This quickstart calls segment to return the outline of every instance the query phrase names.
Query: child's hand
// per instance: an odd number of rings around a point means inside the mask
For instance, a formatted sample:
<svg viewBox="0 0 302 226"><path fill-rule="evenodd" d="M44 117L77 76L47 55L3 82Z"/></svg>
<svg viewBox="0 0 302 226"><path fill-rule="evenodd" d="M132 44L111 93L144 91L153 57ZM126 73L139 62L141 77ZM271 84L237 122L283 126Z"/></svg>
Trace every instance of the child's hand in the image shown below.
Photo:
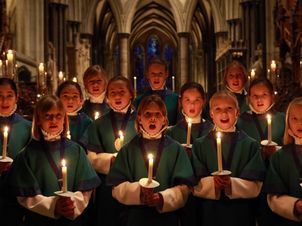
<svg viewBox="0 0 302 226"><path fill-rule="evenodd" d="M164 200L163 201L163 196L159 193L154 193L152 197L149 201L150 202L146 204L151 207L155 207L161 209L162 209Z"/></svg>
<svg viewBox="0 0 302 226"><path fill-rule="evenodd" d="M154 193L152 188L148 188L144 187L141 186L140 195L140 199L142 203L143 204L148 205L148 203L152 202L153 196Z"/></svg>
<svg viewBox="0 0 302 226"><path fill-rule="evenodd" d="M74 210L75 208L74 203L71 199L70 197L59 197L56 203L55 210L55 214L61 216L68 218L72 218L74 215Z"/></svg>
<svg viewBox="0 0 302 226"><path fill-rule="evenodd" d="M214 175L214 181L215 189L216 191L220 191L224 189L230 189L231 185L231 180L229 175Z"/></svg>
<svg viewBox="0 0 302 226"><path fill-rule="evenodd" d="M294 207L294 211L295 215L301 216L302 214L302 200L298 200L295 204Z"/></svg>
<svg viewBox="0 0 302 226"><path fill-rule="evenodd" d="M0 162L0 174L2 174L2 172L7 171L8 171L11 165L11 162Z"/></svg>
<svg viewBox="0 0 302 226"><path fill-rule="evenodd" d="M112 156L110 162L110 166L112 166L116 158L115 156Z"/></svg>

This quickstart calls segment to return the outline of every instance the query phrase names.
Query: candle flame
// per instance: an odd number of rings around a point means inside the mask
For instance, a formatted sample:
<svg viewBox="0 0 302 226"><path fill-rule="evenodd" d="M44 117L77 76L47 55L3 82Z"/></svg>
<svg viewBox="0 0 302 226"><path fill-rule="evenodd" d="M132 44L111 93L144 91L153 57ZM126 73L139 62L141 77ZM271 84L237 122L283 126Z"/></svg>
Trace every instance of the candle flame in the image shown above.
<svg viewBox="0 0 302 226"><path fill-rule="evenodd" d="M73 77L72 81L75 82L77 82L77 78L75 77Z"/></svg>
<svg viewBox="0 0 302 226"><path fill-rule="evenodd" d="M124 139L124 136L122 131L120 129L119 133L120 139Z"/></svg>
<svg viewBox="0 0 302 226"><path fill-rule="evenodd" d="M216 136L217 138L221 138L221 132L217 132Z"/></svg>
<svg viewBox="0 0 302 226"><path fill-rule="evenodd" d="M64 167L66 166L66 160L64 159L63 158L61 162L63 168Z"/></svg>
<svg viewBox="0 0 302 226"><path fill-rule="evenodd" d="M8 133L9 129L9 127L7 126L4 127L4 132L7 133Z"/></svg>
<svg viewBox="0 0 302 226"><path fill-rule="evenodd" d="M187 123L188 121L188 125L191 125L192 123L192 119L190 118L189 117Z"/></svg>
<svg viewBox="0 0 302 226"><path fill-rule="evenodd" d="M149 160L153 160L153 155L152 154L148 154L148 158Z"/></svg>
<svg viewBox="0 0 302 226"><path fill-rule="evenodd" d="M266 116L268 121L271 121L271 115L270 114L266 114L268 115Z"/></svg>
<svg viewBox="0 0 302 226"><path fill-rule="evenodd" d="M134 78L135 81L137 79L135 75Z"/></svg>
<svg viewBox="0 0 302 226"><path fill-rule="evenodd" d="M94 113L94 118L95 120L99 118L100 113L97 111Z"/></svg>

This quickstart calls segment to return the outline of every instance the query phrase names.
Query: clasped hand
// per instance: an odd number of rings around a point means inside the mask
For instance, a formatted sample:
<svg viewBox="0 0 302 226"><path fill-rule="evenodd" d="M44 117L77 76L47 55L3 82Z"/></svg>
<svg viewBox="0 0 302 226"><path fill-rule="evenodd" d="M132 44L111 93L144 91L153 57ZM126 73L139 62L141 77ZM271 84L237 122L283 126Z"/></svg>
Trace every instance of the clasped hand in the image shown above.
<svg viewBox="0 0 302 226"><path fill-rule="evenodd" d="M55 214L61 216L68 218L73 218L74 214L74 211L75 207L74 203L71 199L70 197L59 197L56 203L55 210Z"/></svg>
<svg viewBox="0 0 302 226"><path fill-rule="evenodd" d="M142 203L143 204L147 205L151 207L153 207L162 208L163 204L163 198L161 194L159 193L154 193L152 188L146 188L141 186L140 199Z"/></svg>

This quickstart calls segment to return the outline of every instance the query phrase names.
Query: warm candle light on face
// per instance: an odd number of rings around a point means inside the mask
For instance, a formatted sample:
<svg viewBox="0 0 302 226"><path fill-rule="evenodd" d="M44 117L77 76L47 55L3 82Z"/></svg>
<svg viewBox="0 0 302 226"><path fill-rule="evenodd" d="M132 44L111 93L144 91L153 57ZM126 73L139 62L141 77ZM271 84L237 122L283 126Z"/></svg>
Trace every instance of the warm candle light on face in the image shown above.
<svg viewBox="0 0 302 226"><path fill-rule="evenodd" d="M268 134L268 143L271 143L272 141L272 126L271 115L269 114L267 114L267 120Z"/></svg>
<svg viewBox="0 0 302 226"><path fill-rule="evenodd" d="M63 158L61 163L62 165L62 192L67 192L67 171L66 160L64 159Z"/></svg>
<svg viewBox="0 0 302 226"><path fill-rule="evenodd" d="M187 132L187 146L189 146L191 142L191 130L192 122L190 118L189 118L187 122L188 123Z"/></svg>
<svg viewBox="0 0 302 226"><path fill-rule="evenodd" d="M5 126L3 130L3 142L2 155L2 159L5 159L7 156L7 151L8 135L9 127L7 126Z"/></svg>
<svg viewBox="0 0 302 226"><path fill-rule="evenodd" d="M153 172L153 160L154 162L153 157L153 155L151 154L149 154L148 157L149 162L148 167L148 183L151 183L152 182Z"/></svg>
<svg viewBox="0 0 302 226"><path fill-rule="evenodd" d="M216 140L217 146L217 156L218 170L220 173L223 169L222 164L222 156L221 141L221 133L219 132L217 132L216 136L217 136Z"/></svg>

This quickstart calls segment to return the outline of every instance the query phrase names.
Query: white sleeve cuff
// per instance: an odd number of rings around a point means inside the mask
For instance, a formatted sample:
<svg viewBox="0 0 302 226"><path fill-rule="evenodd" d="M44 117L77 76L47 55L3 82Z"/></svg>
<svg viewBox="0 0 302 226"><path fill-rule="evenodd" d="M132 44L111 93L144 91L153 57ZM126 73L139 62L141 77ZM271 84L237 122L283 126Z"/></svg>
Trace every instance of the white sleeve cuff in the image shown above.
<svg viewBox="0 0 302 226"><path fill-rule="evenodd" d="M140 199L140 186L138 182L135 182L131 183L127 181L122 183L117 186L113 187L112 192L112 196L116 199L121 203L127 205L139 205L141 204Z"/></svg>
<svg viewBox="0 0 302 226"><path fill-rule="evenodd" d="M95 170L99 173L101 173L107 175L109 172L111 164L111 158L115 155L112 153L96 153L88 150L88 154L87 156L91 164Z"/></svg>
<svg viewBox="0 0 302 226"><path fill-rule="evenodd" d="M198 197L208 199L217 200L220 198L220 194L217 198L215 192L215 188L213 176L207 176L209 177L205 177L201 179L200 179L199 183L194 188L193 195Z"/></svg>
<svg viewBox="0 0 302 226"><path fill-rule="evenodd" d="M258 181L252 181L241 179L242 178L231 177L231 194L226 194L230 199L245 198L254 198L258 196L261 190L262 184L262 182Z"/></svg>
<svg viewBox="0 0 302 226"><path fill-rule="evenodd" d="M74 206L75 206L73 219L74 219L81 215L87 206L89 202L89 201L92 191L80 192L82 191L76 191L78 192L74 192L74 196L70 199L73 201L74 201Z"/></svg>

